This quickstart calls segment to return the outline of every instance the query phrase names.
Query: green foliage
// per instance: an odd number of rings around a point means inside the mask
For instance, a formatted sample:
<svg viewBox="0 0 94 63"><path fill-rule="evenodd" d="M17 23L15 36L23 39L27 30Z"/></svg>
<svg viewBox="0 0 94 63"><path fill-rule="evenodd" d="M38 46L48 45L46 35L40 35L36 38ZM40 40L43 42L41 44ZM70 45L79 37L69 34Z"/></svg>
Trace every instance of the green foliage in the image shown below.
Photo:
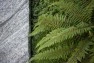
<svg viewBox="0 0 94 63"><path fill-rule="evenodd" d="M37 5L34 9L35 10L35 14L37 14L38 18L37 17L35 25L33 29L34 31L28 36L32 36L36 38L35 41L36 42L37 40L37 44L35 46L35 54L29 61L29 63L33 63L31 62L38 63L94 63L94 0L39 0L39 1Z"/></svg>

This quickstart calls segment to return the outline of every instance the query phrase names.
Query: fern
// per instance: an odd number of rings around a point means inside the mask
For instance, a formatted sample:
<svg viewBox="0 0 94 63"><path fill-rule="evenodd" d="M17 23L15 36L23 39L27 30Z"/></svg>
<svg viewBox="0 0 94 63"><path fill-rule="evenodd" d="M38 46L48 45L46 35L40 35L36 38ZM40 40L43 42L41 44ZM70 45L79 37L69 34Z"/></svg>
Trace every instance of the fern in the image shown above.
<svg viewBox="0 0 94 63"><path fill-rule="evenodd" d="M47 47L48 47L54 44L62 42L66 40L74 37L75 36L80 35L86 32L90 31L91 28L89 27L84 28L80 29L75 27L71 27L67 29L66 29L60 33L57 34L59 35L53 36L52 36L51 40L49 40L45 43L40 46L38 50L39 51L44 48Z"/></svg>
<svg viewBox="0 0 94 63"><path fill-rule="evenodd" d="M38 47L43 44L47 41L51 39L52 38L57 35L65 29L63 28L58 28L60 29L56 29L51 32L50 33L45 36L47 37L43 37L42 40L40 40L38 44L35 46Z"/></svg>
<svg viewBox="0 0 94 63"><path fill-rule="evenodd" d="M94 63L94 56L92 56L91 60L90 58L90 63Z"/></svg>
<svg viewBox="0 0 94 63"><path fill-rule="evenodd" d="M34 37L34 41L38 43L36 44L35 45L35 51L34 49L35 54L33 56L29 61L29 63L33 62L36 63L94 63L94 24L93 20L94 22L93 16L94 18L94 0L39 0L37 6L35 6L34 10L34 14L37 15L37 16L32 33L29 34L30 38L32 36Z"/></svg>
<svg viewBox="0 0 94 63"><path fill-rule="evenodd" d="M82 59L85 58L85 54L87 54L88 49L89 51L89 46L92 45L92 42L90 42L86 40L81 40L83 41L80 41L77 47L76 47L74 52L73 52L71 57L69 58L67 63L77 63L78 61L76 60L79 60L81 62Z"/></svg>
<svg viewBox="0 0 94 63"><path fill-rule="evenodd" d="M39 17L38 23L36 23L35 28L35 29L30 35L30 36L34 35L33 36L42 32L54 30L54 29L62 27L62 25L63 21L62 23L63 17L61 15L59 19L58 15L54 16L50 15L51 16L43 15Z"/></svg>
<svg viewBox="0 0 94 63"><path fill-rule="evenodd" d="M32 60L36 60L39 59L37 60L47 59L52 60L50 59L55 59L62 58L62 56L64 60L70 52L70 49L68 48L66 49L64 48L59 47L55 49L51 49L42 53L40 53L36 55L32 58ZM61 52L62 52L62 53L61 54Z"/></svg>

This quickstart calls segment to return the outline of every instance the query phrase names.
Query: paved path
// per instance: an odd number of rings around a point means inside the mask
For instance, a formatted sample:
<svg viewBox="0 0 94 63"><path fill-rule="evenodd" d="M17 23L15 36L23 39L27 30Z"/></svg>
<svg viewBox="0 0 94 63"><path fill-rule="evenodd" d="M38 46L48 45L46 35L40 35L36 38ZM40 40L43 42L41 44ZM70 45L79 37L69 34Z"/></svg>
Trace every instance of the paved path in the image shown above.
<svg viewBox="0 0 94 63"><path fill-rule="evenodd" d="M29 29L28 22L29 21L28 17L29 19L28 14L29 11L28 6L28 0L0 0L0 63L26 63L26 62L28 58L28 37L27 39L28 31L28 27Z"/></svg>

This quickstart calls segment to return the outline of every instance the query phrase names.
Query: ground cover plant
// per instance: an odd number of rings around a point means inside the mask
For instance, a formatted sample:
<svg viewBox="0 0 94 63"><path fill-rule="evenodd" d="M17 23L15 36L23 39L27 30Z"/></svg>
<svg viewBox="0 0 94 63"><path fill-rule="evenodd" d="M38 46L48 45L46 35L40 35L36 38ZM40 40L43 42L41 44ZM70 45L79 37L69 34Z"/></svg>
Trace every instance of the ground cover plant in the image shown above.
<svg viewBox="0 0 94 63"><path fill-rule="evenodd" d="M33 56L29 61L29 63L94 63L94 0L37 0L35 4L33 9L35 18L33 21L34 21L34 25L33 30L29 35L31 37L33 37L33 44L31 45L35 45L33 47L34 54Z"/></svg>

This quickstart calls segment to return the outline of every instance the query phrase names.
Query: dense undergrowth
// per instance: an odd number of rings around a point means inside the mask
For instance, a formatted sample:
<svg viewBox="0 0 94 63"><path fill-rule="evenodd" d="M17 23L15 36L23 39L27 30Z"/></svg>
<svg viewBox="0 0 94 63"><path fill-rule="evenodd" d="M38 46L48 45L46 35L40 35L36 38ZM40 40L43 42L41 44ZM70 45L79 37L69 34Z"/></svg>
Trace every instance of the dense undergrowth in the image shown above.
<svg viewBox="0 0 94 63"><path fill-rule="evenodd" d="M35 4L33 9L34 13L33 15L35 16L34 20L34 24L33 31L29 36L33 36L33 43L35 44L32 44L34 48L33 49L34 53L33 57L29 60L29 63L94 63L94 0L37 0Z"/></svg>

